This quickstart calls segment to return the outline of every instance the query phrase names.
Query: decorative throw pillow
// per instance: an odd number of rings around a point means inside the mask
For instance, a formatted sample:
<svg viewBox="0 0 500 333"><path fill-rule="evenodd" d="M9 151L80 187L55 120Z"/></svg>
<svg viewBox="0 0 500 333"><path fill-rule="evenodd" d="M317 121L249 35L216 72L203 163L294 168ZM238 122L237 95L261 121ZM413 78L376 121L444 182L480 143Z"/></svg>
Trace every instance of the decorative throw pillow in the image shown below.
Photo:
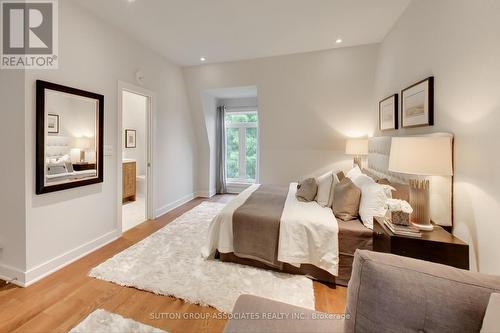
<svg viewBox="0 0 500 333"><path fill-rule="evenodd" d="M487 333L500 332L500 294L496 293L491 293L489 301L486 311L482 324L481 333Z"/></svg>
<svg viewBox="0 0 500 333"><path fill-rule="evenodd" d="M313 201L316 196L318 187L315 179L313 178L307 178L299 183L297 187L296 197L300 200L307 201L307 202L312 201Z"/></svg>
<svg viewBox="0 0 500 333"><path fill-rule="evenodd" d="M387 178L384 178L376 180L377 183L383 185L391 185L391 183Z"/></svg>
<svg viewBox="0 0 500 333"><path fill-rule="evenodd" d="M380 178L374 173L368 169L361 169L362 173L370 177L377 182Z"/></svg>
<svg viewBox="0 0 500 333"><path fill-rule="evenodd" d="M388 180L388 179L385 178L377 180L377 183L383 185L381 186L387 185L391 186L391 198L407 201L409 201L409 185L402 184L398 183L393 183Z"/></svg>
<svg viewBox="0 0 500 333"><path fill-rule="evenodd" d="M338 177L335 175L333 175L333 179L332 183L331 188L329 199L327 207L332 207L335 193L335 188L339 181Z"/></svg>
<svg viewBox="0 0 500 333"><path fill-rule="evenodd" d="M344 221L348 221L353 220L358 218L359 209L361 194L361 190L350 180L352 179L346 177L335 186L334 190L333 203L332 208L335 216L340 219Z"/></svg>
<svg viewBox="0 0 500 333"><path fill-rule="evenodd" d="M336 174L336 175L339 181L341 181L346 177L343 171L341 171Z"/></svg>
<svg viewBox="0 0 500 333"><path fill-rule="evenodd" d="M330 200L330 197L333 179L333 172L329 172L317 178L316 181L318 185L316 198L315 199L318 203L320 205L323 207L327 207Z"/></svg>
<svg viewBox="0 0 500 333"><path fill-rule="evenodd" d="M357 165L351 169L346 175L346 177L350 178L352 180L357 177L363 174L360 168Z"/></svg>
<svg viewBox="0 0 500 333"><path fill-rule="evenodd" d="M386 212L385 205L387 198L384 188L379 184L378 184L370 177L362 174L352 180L355 185L362 191L359 209L359 214L364 225L369 229L373 229L373 220L374 216L381 217L385 216Z"/></svg>

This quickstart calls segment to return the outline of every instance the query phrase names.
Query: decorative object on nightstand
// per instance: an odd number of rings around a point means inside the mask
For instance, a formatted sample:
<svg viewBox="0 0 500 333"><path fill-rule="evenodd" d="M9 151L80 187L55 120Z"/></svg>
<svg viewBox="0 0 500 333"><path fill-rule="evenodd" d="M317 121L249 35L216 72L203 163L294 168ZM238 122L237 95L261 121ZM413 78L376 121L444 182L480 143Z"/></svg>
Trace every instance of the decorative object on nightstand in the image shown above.
<svg viewBox="0 0 500 333"><path fill-rule="evenodd" d="M440 226L435 226L433 231L421 233L421 237L415 237L395 234L386 225L383 218L376 217L374 222L373 237L373 250L379 252L384 252L438 263L456 267L462 269L469 270L469 249L468 245L445 230Z"/></svg>
<svg viewBox="0 0 500 333"><path fill-rule="evenodd" d="M391 220L385 219L384 224L393 234L398 235L412 237L418 237L418 238L422 237L422 234L417 228L410 225L405 225L395 224L390 221Z"/></svg>
<svg viewBox="0 0 500 333"><path fill-rule="evenodd" d="M395 199L387 199L385 207L388 213L388 216L392 224L401 225L407 226L410 225L410 216L413 212L413 210L409 203L403 200Z"/></svg>
<svg viewBox="0 0 500 333"><path fill-rule="evenodd" d="M399 173L415 175L415 179L411 179L409 183L410 187L410 204L414 211L411 215L411 223L422 230L428 231L433 230L433 226L430 220L429 187L430 185L429 181L425 176L453 176L452 147L451 139L447 137L427 136L429 137L396 137L392 138L389 165L389 171Z"/></svg>
<svg viewBox="0 0 500 333"><path fill-rule="evenodd" d="M90 139L85 137L74 138L74 147L79 150L79 154L80 154L79 158L79 162L81 163L85 162L85 150L90 149L91 146Z"/></svg>
<svg viewBox="0 0 500 333"><path fill-rule="evenodd" d="M348 139L346 143L346 155L352 155L354 156L353 163L354 165L358 165L362 170L362 157L368 154L368 139Z"/></svg>

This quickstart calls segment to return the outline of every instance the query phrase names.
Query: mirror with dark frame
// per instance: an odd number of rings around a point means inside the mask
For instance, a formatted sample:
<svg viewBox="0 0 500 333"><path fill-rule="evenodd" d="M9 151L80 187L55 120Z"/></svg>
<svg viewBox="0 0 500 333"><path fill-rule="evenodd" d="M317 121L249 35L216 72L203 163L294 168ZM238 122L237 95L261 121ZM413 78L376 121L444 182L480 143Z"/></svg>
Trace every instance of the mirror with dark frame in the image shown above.
<svg viewBox="0 0 500 333"><path fill-rule="evenodd" d="M44 81L38 80L36 84L37 141L36 148L36 194L48 193L103 182L103 132L104 96L97 94Z"/></svg>

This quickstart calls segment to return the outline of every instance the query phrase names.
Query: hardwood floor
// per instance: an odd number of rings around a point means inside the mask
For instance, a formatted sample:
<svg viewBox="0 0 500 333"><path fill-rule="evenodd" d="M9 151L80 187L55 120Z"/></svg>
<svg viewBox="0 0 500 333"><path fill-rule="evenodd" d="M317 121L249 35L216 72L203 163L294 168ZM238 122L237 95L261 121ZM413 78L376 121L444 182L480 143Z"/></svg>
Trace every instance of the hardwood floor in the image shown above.
<svg viewBox="0 0 500 333"><path fill-rule="evenodd" d="M168 213L154 221L148 221L126 232L122 237L27 288L23 288L0 283L0 332L66 332L97 308L102 308L140 322L166 330L172 333L183 332L220 332L225 328L226 320L205 319L206 316L216 316L219 312L213 308L197 306L172 297L156 295L152 293L122 286L88 277L88 272L94 267L165 226L179 216L206 200L198 198ZM330 288L320 283L314 282L316 309L323 312L342 313L345 307L346 291L345 287ZM208 201L226 202L231 200L232 196L216 196ZM191 316L203 316L202 319L185 319L182 314L191 314ZM180 314L181 318L170 318Z"/></svg>

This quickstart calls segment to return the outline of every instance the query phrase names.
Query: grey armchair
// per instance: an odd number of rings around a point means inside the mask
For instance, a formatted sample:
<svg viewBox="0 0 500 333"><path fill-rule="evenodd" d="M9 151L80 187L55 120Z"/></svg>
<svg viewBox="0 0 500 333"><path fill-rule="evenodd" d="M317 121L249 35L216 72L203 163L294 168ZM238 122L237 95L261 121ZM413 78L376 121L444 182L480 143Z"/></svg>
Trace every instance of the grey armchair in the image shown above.
<svg viewBox="0 0 500 333"><path fill-rule="evenodd" d="M500 277L470 272L443 265L387 254L358 250L355 255L351 279L349 283L346 310L347 319L343 321L336 319L311 319L319 316L313 316L316 312L253 296L244 295L238 300L233 313L277 312L282 313L304 313L304 320L230 320L224 332L277 332L437 332L479 332L491 293L500 293Z"/></svg>
<svg viewBox="0 0 500 333"><path fill-rule="evenodd" d="M353 267L353 272L349 283L346 313L350 314L350 320L346 320L345 327L348 332L479 332L491 293L500 292L500 277L481 274L457 269L452 267L404 257L367 251L357 251Z"/></svg>

